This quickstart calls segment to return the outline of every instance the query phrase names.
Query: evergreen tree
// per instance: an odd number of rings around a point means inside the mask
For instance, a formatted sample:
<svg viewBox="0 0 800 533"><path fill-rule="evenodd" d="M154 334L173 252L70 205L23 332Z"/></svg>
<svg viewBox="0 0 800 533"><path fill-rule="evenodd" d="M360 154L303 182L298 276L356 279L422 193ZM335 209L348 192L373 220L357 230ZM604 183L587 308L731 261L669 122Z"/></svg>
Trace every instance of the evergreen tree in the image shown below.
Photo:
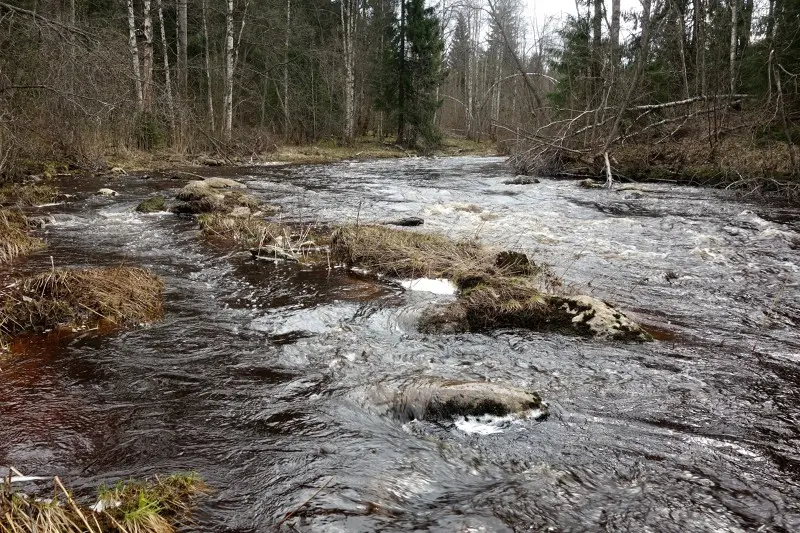
<svg viewBox="0 0 800 533"><path fill-rule="evenodd" d="M435 124L435 113L442 102L436 98L436 90L442 76L442 68L444 44L440 34L440 24L433 8L426 8L424 0L407 0L406 5L405 38L406 44L404 68L401 72L400 84L405 93L405 100L402 104L401 113L405 120L399 142L409 146L415 146L419 138L428 146L437 144L441 140Z"/></svg>

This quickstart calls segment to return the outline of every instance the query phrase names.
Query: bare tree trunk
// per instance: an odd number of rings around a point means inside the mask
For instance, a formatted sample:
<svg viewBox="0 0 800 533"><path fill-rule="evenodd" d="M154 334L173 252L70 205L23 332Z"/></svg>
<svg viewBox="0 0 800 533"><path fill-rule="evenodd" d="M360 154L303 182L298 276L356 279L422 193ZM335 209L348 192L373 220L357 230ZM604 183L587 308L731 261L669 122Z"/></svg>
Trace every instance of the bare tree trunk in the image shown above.
<svg viewBox="0 0 800 533"><path fill-rule="evenodd" d="M354 106L355 96L355 76L354 72L355 64L353 45L358 8L357 4L358 0L341 0L341 13L342 35L345 69L344 91L345 95L345 117L344 138L348 141L352 140L354 134L355 124L355 110Z"/></svg>
<svg viewBox="0 0 800 533"><path fill-rule="evenodd" d="M171 130L175 132L175 113L173 97L169 59L168 47L166 39L166 34L164 22L163 9L162 0L156 0L160 29L160 35L162 46L165 77L166 94L168 110L170 121Z"/></svg>
<svg viewBox="0 0 800 533"><path fill-rule="evenodd" d="M798 175L798 160L793 141L792 142L791 132L787 118L786 113L781 82L781 77L779 68L776 64L774 67L774 76L776 84L777 94L777 105L781 120L782 125L786 139L787 148L790 156L791 174ZM772 62L774 51L770 52L770 62Z"/></svg>
<svg viewBox="0 0 800 533"><path fill-rule="evenodd" d="M283 84L283 104L284 126L284 134L288 136L289 132L291 131L290 122L289 99L289 49L290 39L291 17L291 0L287 0L286 7L286 22L284 46Z"/></svg>
<svg viewBox="0 0 800 533"><path fill-rule="evenodd" d="M188 13L187 0L177 0L177 72L179 91L181 97L186 98L186 94L188 86ZM203 1L204 10L204 18L205 16L205 0Z"/></svg>
<svg viewBox="0 0 800 533"><path fill-rule="evenodd" d="M675 18L676 38L676 43L678 47L679 55L681 63L681 73L683 85L683 97L688 98L690 94L684 42L685 34L685 26L683 13L675 0L670 0L672 9L673 9Z"/></svg>
<svg viewBox="0 0 800 533"><path fill-rule="evenodd" d="M133 0L127 0L127 14L129 34L129 51L132 61L132 66L137 104L137 108L140 112L144 110L142 83L140 68L138 47L136 37L136 27Z"/></svg>
<svg viewBox="0 0 800 533"><path fill-rule="evenodd" d="M695 54L696 52L695 63L695 69L696 93L706 95L707 93L707 84L705 60L705 11L704 0L693 0L694 14Z"/></svg>
<svg viewBox="0 0 800 533"><path fill-rule="evenodd" d="M232 137L233 92L234 56L234 45L233 12L234 9L233 0L227 0L226 17L225 44L225 67L224 78L223 101L223 136L226 141L230 141Z"/></svg>
<svg viewBox="0 0 800 533"><path fill-rule="evenodd" d="M731 0L730 4L731 14L730 54L730 94L735 94L736 74L736 62L738 42L738 38L737 34L738 28L738 4L739 0Z"/></svg>
<svg viewBox="0 0 800 533"><path fill-rule="evenodd" d="M466 77L466 122L467 138L473 140L476 138L474 115L475 85L477 64L477 42L479 33L478 10L470 6L470 10L468 19L469 29L469 38L470 46L467 54Z"/></svg>
<svg viewBox="0 0 800 533"><path fill-rule="evenodd" d="M647 59L649 46L650 24L650 16L652 4L652 0L642 0L643 11L641 17L641 47L635 68L633 77L627 89L623 102L621 102L619 109L611 130L607 138L601 151L602 154L606 154L615 138L624 113L629 104L637 85Z"/></svg>
<svg viewBox="0 0 800 533"><path fill-rule="evenodd" d="M611 59L612 67L616 70L620 58L619 37L621 13L620 0L612 0L612 13L610 27L610 39Z"/></svg>
<svg viewBox="0 0 800 533"><path fill-rule="evenodd" d="M153 41L152 15L151 10L151 0L143 0L143 26L144 42L142 55L143 101L143 106L146 111L151 111L153 102L153 62L154 58Z"/></svg>
<svg viewBox="0 0 800 533"><path fill-rule="evenodd" d="M207 21L207 0L203 0L202 5L202 17L204 37L204 46L205 64L207 87L207 105L211 132L215 132L215 117L213 101L212 82L211 71L210 50Z"/></svg>

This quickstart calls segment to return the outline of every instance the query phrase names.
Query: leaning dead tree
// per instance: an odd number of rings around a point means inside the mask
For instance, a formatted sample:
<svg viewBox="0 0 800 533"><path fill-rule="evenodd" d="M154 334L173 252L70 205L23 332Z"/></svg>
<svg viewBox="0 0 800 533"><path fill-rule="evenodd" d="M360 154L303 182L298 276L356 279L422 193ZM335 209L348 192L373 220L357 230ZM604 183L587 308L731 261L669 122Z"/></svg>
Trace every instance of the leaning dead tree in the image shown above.
<svg viewBox="0 0 800 533"><path fill-rule="evenodd" d="M596 3L594 17L590 20L575 22L577 30L573 34L565 33L567 39L573 39L565 44L579 50L588 50L586 63L576 63L574 51L568 73L577 81L570 85L562 78L559 82L569 87L560 94L565 102L551 109L551 119L534 123L529 129L517 132L518 144L511 160L517 170L524 173L557 176L580 176L603 177L610 186L617 175L614 157L631 146L657 147L688 135L701 140L710 138L708 149L712 153L721 132L741 127L741 119L732 109L739 109L748 96L734 91L735 61L731 61L727 85L715 94L698 93L690 96L683 33L685 29L683 18L672 0L641 0L641 8L636 14L637 33L632 36L628 63L620 63L618 55L618 5L614 6L608 41L600 23L602 9ZM650 64L651 47L655 38L661 47L676 31L680 33L675 54L682 64L677 70L682 97L672 100L653 102L651 95L659 90L644 73ZM733 51L737 50L736 24L730 30ZM695 73L696 78L704 78L706 74ZM702 91L704 84L696 84L697 89ZM694 69L705 67L701 64Z"/></svg>

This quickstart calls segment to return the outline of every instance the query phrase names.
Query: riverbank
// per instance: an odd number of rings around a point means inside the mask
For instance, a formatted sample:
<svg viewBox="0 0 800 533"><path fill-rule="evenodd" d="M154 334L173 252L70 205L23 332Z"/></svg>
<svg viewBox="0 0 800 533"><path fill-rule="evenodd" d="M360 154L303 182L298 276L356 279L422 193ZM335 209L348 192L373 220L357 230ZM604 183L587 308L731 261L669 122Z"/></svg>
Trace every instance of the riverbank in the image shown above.
<svg viewBox="0 0 800 533"><path fill-rule="evenodd" d="M757 138L751 135L726 135L712 142L707 136L697 134L684 137L632 142L613 147L608 152L610 170L615 181L624 182L658 182L737 190L743 196L762 197L770 200L795 204L800 203L800 179L792 173L791 156L786 142L768 138ZM603 154L590 156L589 152L554 148L534 153L521 150L511 156L511 163L520 173L567 179L593 179L606 181L608 169Z"/></svg>
<svg viewBox="0 0 800 533"><path fill-rule="evenodd" d="M349 144L345 144L335 139L325 140L310 144L296 145L279 145L266 152L246 154L242 153L226 153L178 154L167 152L149 152L130 150L122 150L110 153L105 156L108 167L122 169L126 171L143 171L166 170L180 166L237 166L257 164L264 165L322 164L348 160L385 159L425 156L436 156L440 157L472 155L477 156L491 156L499 153L495 144L490 142L481 142L455 138L444 138L440 147L429 152L415 149L406 149L390 141L382 141L372 137L360 138Z"/></svg>

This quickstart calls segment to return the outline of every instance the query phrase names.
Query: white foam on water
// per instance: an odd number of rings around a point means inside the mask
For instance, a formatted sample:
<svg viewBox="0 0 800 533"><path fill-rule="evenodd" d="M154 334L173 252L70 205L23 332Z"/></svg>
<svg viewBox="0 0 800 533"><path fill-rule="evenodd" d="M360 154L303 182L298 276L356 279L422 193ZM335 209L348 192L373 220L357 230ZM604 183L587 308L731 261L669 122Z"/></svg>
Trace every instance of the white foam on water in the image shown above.
<svg viewBox="0 0 800 533"><path fill-rule="evenodd" d="M398 281L400 285L407 290L428 292L443 295L454 295L457 291L457 287L450 280L441 278L436 279L426 278L416 278L418 279L402 280Z"/></svg>
<svg viewBox="0 0 800 533"><path fill-rule="evenodd" d="M502 416L488 415L459 417L455 419L455 427L465 433L481 435L488 435L502 433L513 426L521 424L522 421L529 418L538 418L542 416L542 411L535 409L522 414L513 414Z"/></svg>

